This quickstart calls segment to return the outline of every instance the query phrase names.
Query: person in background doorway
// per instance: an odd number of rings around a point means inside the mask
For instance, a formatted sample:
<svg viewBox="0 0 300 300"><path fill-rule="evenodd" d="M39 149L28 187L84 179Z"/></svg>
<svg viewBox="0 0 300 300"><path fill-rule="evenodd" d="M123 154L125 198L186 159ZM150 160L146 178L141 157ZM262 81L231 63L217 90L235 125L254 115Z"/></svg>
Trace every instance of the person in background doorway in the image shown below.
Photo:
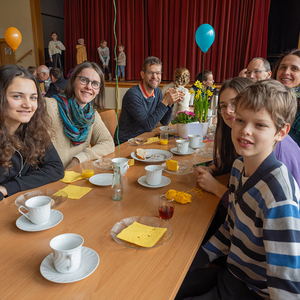
<svg viewBox="0 0 300 300"><path fill-rule="evenodd" d="M56 32L54 30L51 34L51 39L52 39L49 43L48 47L49 57L53 67L57 67L63 70L63 66L61 61L61 57L62 51L64 51L66 49L62 42L60 41L58 41L58 37Z"/></svg>

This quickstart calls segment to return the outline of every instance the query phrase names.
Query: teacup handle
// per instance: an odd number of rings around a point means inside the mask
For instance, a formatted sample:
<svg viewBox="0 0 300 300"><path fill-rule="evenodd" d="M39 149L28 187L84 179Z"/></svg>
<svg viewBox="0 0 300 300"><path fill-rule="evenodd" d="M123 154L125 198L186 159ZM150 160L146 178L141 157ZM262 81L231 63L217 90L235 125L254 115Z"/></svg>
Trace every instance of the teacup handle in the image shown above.
<svg viewBox="0 0 300 300"><path fill-rule="evenodd" d="M69 259L69 264L67 268L69 269L73 267L73 255L71 254L70 253L67 257L68 261Z"/></svg>
<svg viewBox="0 0 300 300"><path fill-rule="evenodd" d="M26 207L21 205L18 209L20 213L24 215L25 217L31 221L31 220L28 216L28 215L21 211L23 210L21 210L22 208L28 211Z"/></svg>

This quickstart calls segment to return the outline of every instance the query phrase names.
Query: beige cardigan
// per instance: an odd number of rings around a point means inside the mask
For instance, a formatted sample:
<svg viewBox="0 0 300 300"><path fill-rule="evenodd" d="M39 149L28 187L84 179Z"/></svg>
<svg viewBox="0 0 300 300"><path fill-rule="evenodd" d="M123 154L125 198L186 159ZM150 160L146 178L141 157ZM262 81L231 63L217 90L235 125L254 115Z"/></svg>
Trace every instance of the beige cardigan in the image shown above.
<svg viewBox="0 0 300 300"><path fill-rule="evenodd" d="M111 135L105 125L102 121L100 116L96 110L95 115L95 120L93 124L90 129L87 140L84 143L77 146L74 146L69 138L65 134L63 130L63 123L59 111L57 100L53 98L45 98L47 106L48 112L52 120L54 126L55 131L55 135L52 141L60 157L65 169L69 164L75 156L81 163L85 161L94 160L111 153L115 151L114 143ZM90 148L89 147L91 140L94 144L94 146Z"/></svg>

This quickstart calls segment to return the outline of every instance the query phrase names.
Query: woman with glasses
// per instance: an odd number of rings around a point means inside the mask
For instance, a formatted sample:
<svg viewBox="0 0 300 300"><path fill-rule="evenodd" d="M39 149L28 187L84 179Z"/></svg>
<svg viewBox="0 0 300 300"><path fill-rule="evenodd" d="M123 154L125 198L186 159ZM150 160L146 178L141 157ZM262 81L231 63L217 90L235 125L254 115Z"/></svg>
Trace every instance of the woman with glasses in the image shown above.
<svg viewBox="0 0 300 300"><path fill-rule="evenodd" d="M106 155L114 151L114 143L112 137L99 116L97 109L105 110L104 85L104 76L100 68L96 63L90 62L84 62L75 68L70 78L66 89L63 94L56 95L51 98L46 98L46 101L49 113L55 125L56 135L53 143L66 169L70 168L85 161L93 160ZM91 142L94 144L90 147Z"/></svg>
<svg viewBox="0 0 300 300"><path fill-rule="evenodd" d="M278 62L277 62L272 74L272 77L279 81L285 86L293 90L298 100L298 108L296 116L295 121L291 127L289 134L300 147L300 49L295 49L286 52L282 55Z"/></svg>
<svg viewBox="0 0 300 300"><path fill-rule="evenodd" d="M230 172L233 162L238 156L233 145L231 138L231 129L235 120L235 111L234 100L237 95L249 85L253 83L252 79L241 77L237 77L225 82L220 90L218 108L218 118L214 145L213 160L213 165L209 167L204 167L198 166L195 170L199 186L221 198L228 188L217 181L213 176L225 174ZM277 144L274 152L277 159L285 164L292 174L300 187L300 163L298 159L300 156L300 150L297 144L288 136Z"/></svg>

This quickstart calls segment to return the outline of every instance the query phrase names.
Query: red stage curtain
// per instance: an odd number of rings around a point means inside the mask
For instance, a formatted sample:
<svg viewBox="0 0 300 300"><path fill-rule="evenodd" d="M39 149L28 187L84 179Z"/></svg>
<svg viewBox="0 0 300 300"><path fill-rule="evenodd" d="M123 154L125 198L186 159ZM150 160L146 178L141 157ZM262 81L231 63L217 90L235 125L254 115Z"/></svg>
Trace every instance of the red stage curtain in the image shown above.
<svg viewBox="0 0 300 300"><path fill-rule="evenodd" d="M187 67L191 73L191 80L194 80L196 74L202 70L203 62L203 54L195 41L195 33L200 24L207 23L213 26L216 35L214 43L205 55L205 69L213 71L216 82L222 82L229 78L237 76L240 70L246 67L250 60L254 57L260 56L266 58L267 50L268 15L271 0L148 0L115 0L117 13L116 28L117 43L124 45L127 58L126 75L126 80L139 80L143 62L147 56L157 56L163 61L163 80L172 80L174 70L179 67ZM105 39L110 49L112 73L115 69L114 54L115 41L113 29L114 19L114 4L112 0L65 0L65 32L66 58L66 70L73 68L76 64L76 46L78 38L83 37L85 41L89 60L101 63L97 51L101 39Z"/></svg>

